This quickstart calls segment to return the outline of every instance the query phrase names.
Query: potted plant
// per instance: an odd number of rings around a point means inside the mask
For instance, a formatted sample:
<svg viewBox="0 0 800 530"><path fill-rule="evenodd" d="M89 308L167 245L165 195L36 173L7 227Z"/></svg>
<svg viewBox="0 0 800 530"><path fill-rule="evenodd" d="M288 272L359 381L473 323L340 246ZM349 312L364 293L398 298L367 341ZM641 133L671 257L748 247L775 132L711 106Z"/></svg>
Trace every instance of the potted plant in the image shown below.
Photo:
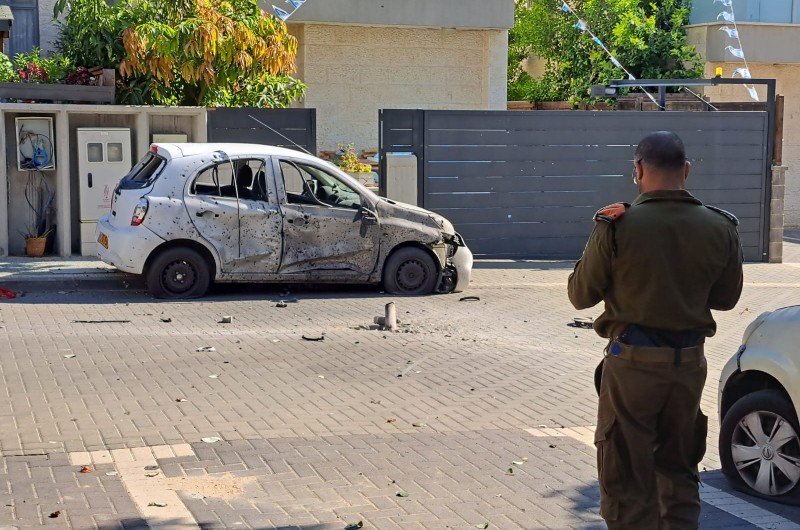
<svg viewBox="0 0 800 530"><path fill-rule="evenodd" d="M341 169L366 186L374 186L372 179L372 169L371 165L359 162L359 159L353 144L338 144L338 149L335 155L334 163Z"/></svg>
<svg viewBox="0 0 800 530"><path fill-rule="evenodd" d="M25 234L25 243L26 255L30 257L40 257L44 256L45 251L49 235L53 231L52 227L41 232L38 230L34 230L30 231Z"/></svg>

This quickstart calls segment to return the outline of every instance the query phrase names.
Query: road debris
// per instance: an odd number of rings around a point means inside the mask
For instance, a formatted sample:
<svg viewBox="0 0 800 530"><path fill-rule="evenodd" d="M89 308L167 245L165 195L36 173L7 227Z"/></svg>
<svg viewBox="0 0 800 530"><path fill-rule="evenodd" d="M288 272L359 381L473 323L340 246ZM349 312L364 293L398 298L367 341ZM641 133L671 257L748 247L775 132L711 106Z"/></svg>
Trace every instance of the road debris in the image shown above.
<svg viewBox="0 0 800 530"><path fill-rule="evenodd" d="M90 466L82 466L80 470L80 473L90 473L94 471Z"/></svg>
<svg viewBox="0 0 800 530"><path fill-rule="evenodd" d="M308 341L312 341L316 342L323 341L325 338L324 334L320 336L312 336L302 335L302 339Z"/></svg>
<svg viewBox="0 0 800 530"><path fill-rule="evenodd" d="M396 496L406 498L404 497L409 497L409 493L403 490L399 490L396 492Z"/></svg>
<svg viewBox="0 0 800 530"><path fill-rule="evenodd" d="M17 293L15 291L5 288L0 288L0 299L13 299L17 297Z"/></svg>
<svg viewBox="0 0 800 530"><path fill-rule="evenodd" d="M175 401L178 402L187 402L188 400L184 398L176 398Z"/></svg>
<svg viewBox="0 0 800 530"><path fill-rule="evenodd" d="M570 327L591 329L593 326L593 317L574 317L572 322L566 325Z"/></svg>
<svg viewBox="0 0 800 530"><path fill-rule="evenodd" d="M161 318L160 321L164 323L171 323L172 321L173 320L169 317L164 317L166 318Z"/></svg>
<svg viewBox="0 0 800 530"><path fill-rule="evenodd" d="M396 418L389 418L385 421L388 423L395 423L397 421Z"/></svg>
<svg viewBox="0 0 800 530"><path fill-rule="evenodd" d="M280 308L285 308L289 305L283 300L281 300L276 303L275 307Z"/></svg>
<svg viewBox="0 0 800 530"><path fill-rule="evenodd" d="M217 351L215 347L209 346L204 346L196 348L196 352L215 352Z"/></svg>
<svg viewBox="0 0 800 530"><path fill-rule="evenodd" d="M200 439L202 440L200 441L211 444L212 443L216 443L222 441L222 439L218 437L205 437Z"/></svg>
<svg viewBox="0 0 800 530"><path fill-rule="evenodd" d="M94 324L109 323L130 323L130 320L73 320L72 323Z"/></svg>
<svg viewBox="0 0 800 530"><path fill-rule="evenodd" d="M228 324L232 323L233 317L229 315L225 315L227 316L222 316L219 322L218 323L224 324Z"/></svg>
<svg viewBox="0 0 800 530"><path fill-rule="evenodd" d="M347 524L344 528L344 530L357 530L363 527L363 522L364 521L360 520L359 521Z"/></svg>
<svg viewBox="0 0 800 530"><path fill-rule="evenodd" d="M459 299L460 302L476 301L480 301L480 297L476 296L464 296Z"/></svg>
<svg viewBox="0 0 800 530"><path fill-rule="evenodd" d="M148 502L148 507L167 507L167 503L151 502L149 504Z"/></svg>
<svg viewBox="0 0 800 530"><path fill-rule="evenodd" d="M61 512L60 511L57 511L53 512L47 517L52 518L58 518L61 514Z"/></svg>
<svg viewBox="0 0 800 530"><path fill-rule="evenodd" d="M62 356L66 359L76 358L76 354L66 354Z"/></svg>

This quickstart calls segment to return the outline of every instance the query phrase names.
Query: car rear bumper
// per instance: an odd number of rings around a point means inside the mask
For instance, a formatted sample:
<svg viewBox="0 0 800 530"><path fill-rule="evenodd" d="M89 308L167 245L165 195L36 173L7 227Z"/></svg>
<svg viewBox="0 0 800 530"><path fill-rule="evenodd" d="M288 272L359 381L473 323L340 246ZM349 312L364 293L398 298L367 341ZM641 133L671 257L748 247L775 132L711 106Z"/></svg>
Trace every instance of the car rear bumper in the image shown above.
<svg viewBox="0 0 800 530"><path fill-rule="evenodd" d="M102 234L108 237L108 248L96 243L97 255L104 262L113 266L122 271L135 274L142 274L147 259L154 249L165 241L144 226L120 228L112 226L106 214L97 222L96 237L96 242Z"/></svg>

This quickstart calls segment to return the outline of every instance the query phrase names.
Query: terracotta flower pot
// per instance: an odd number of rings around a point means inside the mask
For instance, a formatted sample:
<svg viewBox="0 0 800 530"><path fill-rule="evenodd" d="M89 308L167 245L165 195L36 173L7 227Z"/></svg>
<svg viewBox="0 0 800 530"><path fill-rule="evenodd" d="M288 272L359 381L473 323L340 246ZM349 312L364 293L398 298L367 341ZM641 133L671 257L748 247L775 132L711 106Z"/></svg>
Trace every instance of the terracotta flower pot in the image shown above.
<svg viewBox="0 0 800 530"><path fill-rule="evenodd" d="M26 255L30 257L41 257L44 255L47 241L47 236L43 237L30 237L26 239Z"/></svg>

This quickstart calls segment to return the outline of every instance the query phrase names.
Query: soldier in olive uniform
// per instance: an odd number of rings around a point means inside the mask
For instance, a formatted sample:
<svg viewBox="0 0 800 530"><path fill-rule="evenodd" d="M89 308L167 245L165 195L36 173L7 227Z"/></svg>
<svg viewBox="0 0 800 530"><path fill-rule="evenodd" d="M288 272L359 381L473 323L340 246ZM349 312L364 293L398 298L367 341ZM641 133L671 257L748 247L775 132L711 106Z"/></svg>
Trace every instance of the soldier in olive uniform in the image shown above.
<svg viewBox="0 0 800 530"><path fill-rule="evenodd" d="M741 247L734 215L703 204L683 188L690 169L681 139L672 132L660 131L644 137L634 155L634 179L640 194L631 205L616 204L599 211L585 250L568 281L569 299L577 309L587 309L603 300L605 310L593 325L598 335L610 339L602 365L596 437L602 515L610 529L653 530L697 529L699 516L698 465L705 451L707 419L699 409L707 369L703 351L704 339L713 335L717 327L710 310L731 310L739 299L743 283Z"/></svg>

